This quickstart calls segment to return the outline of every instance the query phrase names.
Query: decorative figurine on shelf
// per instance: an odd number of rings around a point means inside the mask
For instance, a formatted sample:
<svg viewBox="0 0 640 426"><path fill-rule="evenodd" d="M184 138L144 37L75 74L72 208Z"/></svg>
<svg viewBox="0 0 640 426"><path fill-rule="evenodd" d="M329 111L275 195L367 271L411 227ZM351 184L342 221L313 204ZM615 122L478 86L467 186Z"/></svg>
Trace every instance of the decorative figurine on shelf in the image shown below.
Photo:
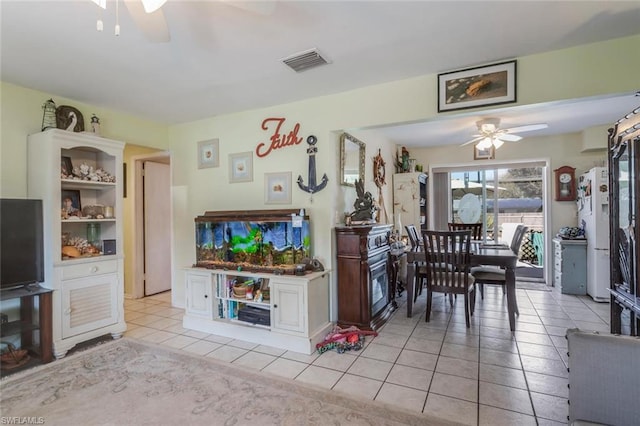
<svg viewBox="0 0 640 426"><path fill-rule="evenodd" d="M84 121L82 113L74 107L65 105L63 105L56 108L56 120L57 128L75 132L82 132L85 130L84 125Z"/></svg>
<svg viewBox="0 0 640 426"><path fill-rule="evenodd" d="M402 171L406 173L410 171L410 164L409 153L406 147L402 147Z"/></svg>
<svg viewBox="0 0 640 426"><path fill-rule="evenodd" d="M43 116L41 130L43 131L54 128L57 128L56 107L55 103L52 99L48 99L42 106L43 110Z"/></svg>
<svg viewBox="0 0 640 426"><path fill-rule="evenodd" d="M410 171L409 153L406 147L402 147L400 157L396 152L396 173L405 173Z"/></svg>
<svg viewBox="0 0 640 426"><path fill-rule="evenodd" d="M352 224L356 224L375 223L374 216L377 208L376 208L374 200L370 192L364 190L364 182L359 179L355 181L355 185L358 197L354 203L354 207L355 211L350 215Z"/></svg>
<svg viewBox="0 0 640 426"><path fill-rule="evenodd" d="M92 114L91 121L91 129L92 133L96 134L96 135L100 136L100 122L98 117L94 114Z"/></svg>

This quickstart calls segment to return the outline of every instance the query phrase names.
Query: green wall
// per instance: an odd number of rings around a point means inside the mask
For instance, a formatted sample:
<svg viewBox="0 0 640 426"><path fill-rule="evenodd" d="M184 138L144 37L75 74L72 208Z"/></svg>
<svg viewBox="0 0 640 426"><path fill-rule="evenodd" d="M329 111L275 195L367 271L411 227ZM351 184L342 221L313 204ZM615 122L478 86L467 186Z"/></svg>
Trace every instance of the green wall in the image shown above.
<svg viewBox="0 0 640 426"><path fill-rule="evenodd" d="M84 118L86 128L92 114L96 114L101 120L101 136L134 144L164 149L168 146L168 126L162 123L156 123L104 108L89 105L76 101L0 81L0 196L22 198L27 196L27 135L41 131L43 111L42 104L51 97L57 105L69 105L79 109Z"/></svg>
<svg viewBox="0 0 640 426"><path fill-rule="evenodd" d="M371 181L371 161L380 147L391 174L395 144L370 130L377 126L435 119L456 113L437 114L436 74L432 74L292 103L220 116L173 126L141 120L131 116L6 83L1 84L1 131L0 158L1 196L26 197L26 138L28 134L39 131L42 117L41 104L52 96L57 104L68 104L76 107L88 118L93 112L101 118L103 136L131 143L170 151L172 164L174 299L176 305L183 305L183 268L195 261L193 218L206 210L262 209L284 207L305 208L311 215L313 224L314 252L329 268L333 262L332 228L345 210L350 210L353 198L353 189L338 185L339 135L345 129L367 143L367 190L377 196L377 190ZM518 103L506 106L521 105L634 91L640 88L638 73L640 66L640 35L518 58ZM299 175L307 182L308 155L306 143L278 150L263 158L254 157L254 177L252 182L228 184L228 154L252 150L271 135L259 127L266 117L284 117L287 131L296 123L301 123L299 136L318 136L316 166L319 177L325 172L330 180L328 188L312 196L296 188L295 180ZM291 171L293 179L293 201L291 206L266 205L264 201L264 173ZM207 169L197 169L197 141L220 138L220 167ZM566 147L545 155L553 156L553 164L575 162L575 149L570 141ZM457 151L447 152L437 149L426 154L423 163L440 162L448 155L464 161ZM388 210L392 199L389 182L383 193ZM512 152L515 157L527 154Z"/></svg>

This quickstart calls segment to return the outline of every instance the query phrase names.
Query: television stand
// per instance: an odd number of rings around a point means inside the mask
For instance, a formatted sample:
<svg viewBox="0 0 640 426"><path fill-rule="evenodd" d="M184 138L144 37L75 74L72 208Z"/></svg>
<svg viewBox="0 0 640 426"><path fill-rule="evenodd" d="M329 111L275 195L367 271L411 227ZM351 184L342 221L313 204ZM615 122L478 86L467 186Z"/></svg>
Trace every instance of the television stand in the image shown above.
<svg viewBox="0 0 640 426"><path fill-rule="evenodd" d="M5 337L19 334L21 337L21 347L30 350L31 353L35 352L40 354L41 363L47 363L53 361L52 345L53 347L52 332L52 289L43 288L39 285L31 285L14 289L4 290L0 291L0 300L3 301L14 299L20 299L20 316L19 320L11 321L2 325L0 332L0 337ZM34 298L38 296L39 321L34 324ZM40 339L38 348L33 346L33 331L39 330Z"/></svg>

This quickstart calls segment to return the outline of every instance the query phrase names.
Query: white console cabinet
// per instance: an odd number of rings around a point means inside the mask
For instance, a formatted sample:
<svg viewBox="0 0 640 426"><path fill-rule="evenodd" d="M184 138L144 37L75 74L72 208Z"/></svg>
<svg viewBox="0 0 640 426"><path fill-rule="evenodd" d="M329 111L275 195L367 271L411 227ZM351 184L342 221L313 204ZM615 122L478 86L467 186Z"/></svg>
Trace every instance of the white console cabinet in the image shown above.
<svg viewBox="0 0 640 426"><path fill-rule="evenodd" d="M187 268L186 273L186 308L182 326L186 328L266 345L308 354L315 352L315 345L323 340L333 325L329 320L329 271L315 272L303 276L281 275L240 271L212 270L200 268Z"/></svg>
<svg viewBox="0 0 640 426"><path fill-rule="evenodd" d="M57 129L52 129L28 136L28 197L43 200L44 259L45 281L41 286L53 289L52 316L53 354L60 359L76 344L107 334L117 338L127 329L124 319L123 236L122 213L122 158L124 143L107 139L88 133L78 133ZM86 179L72 175L69 166L100 171ZM109 207L100 215L81 212L87 206ZM90 250L86 244L75 250L77 238L92 240ZM66 197L72 200L73 209L65 204Z"/></svg>

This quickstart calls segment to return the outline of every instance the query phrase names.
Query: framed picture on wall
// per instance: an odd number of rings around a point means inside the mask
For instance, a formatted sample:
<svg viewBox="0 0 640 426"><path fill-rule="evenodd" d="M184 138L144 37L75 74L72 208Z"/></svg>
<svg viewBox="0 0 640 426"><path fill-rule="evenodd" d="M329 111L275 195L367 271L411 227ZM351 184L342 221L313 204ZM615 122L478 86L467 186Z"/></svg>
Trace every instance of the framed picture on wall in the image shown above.
<svg viewBox="0 0 640 426"><path fill-rule="evenodd" d="M476 146L473 147L474 151L474 160L479 160L494 159L495 155L495 148L493 145L489 148L483 149L476 148L478 147Z"/></svg>
<svg viewBox="0 0 640 426"><path fill-rule="evenodd" d="M516 102L516 60L444 73L438 75L438 112L455 110Z"/></svg>
<svg viewBox="0 0 640 426"><path fill-rule="evenodd" d="M265 181L265 204L291 204L292 200L292 193L291 188L292 176L292 172L279 172L277 173L265 173L264 183Z"/></svg>
<svg viewBox="0 0 640 426"><path fill-rule="evenodd" d="M229 183L248 182L254 181L253 180L252 151L239 153L229 155Z"/></svg>
<svg viewBox="0 0 640 426"><path fill-rule="evenodd" d="M219 139L212 139L210 140L202 141L198 142L198 168L200 169L204 168L219 167Z"/></svg>

